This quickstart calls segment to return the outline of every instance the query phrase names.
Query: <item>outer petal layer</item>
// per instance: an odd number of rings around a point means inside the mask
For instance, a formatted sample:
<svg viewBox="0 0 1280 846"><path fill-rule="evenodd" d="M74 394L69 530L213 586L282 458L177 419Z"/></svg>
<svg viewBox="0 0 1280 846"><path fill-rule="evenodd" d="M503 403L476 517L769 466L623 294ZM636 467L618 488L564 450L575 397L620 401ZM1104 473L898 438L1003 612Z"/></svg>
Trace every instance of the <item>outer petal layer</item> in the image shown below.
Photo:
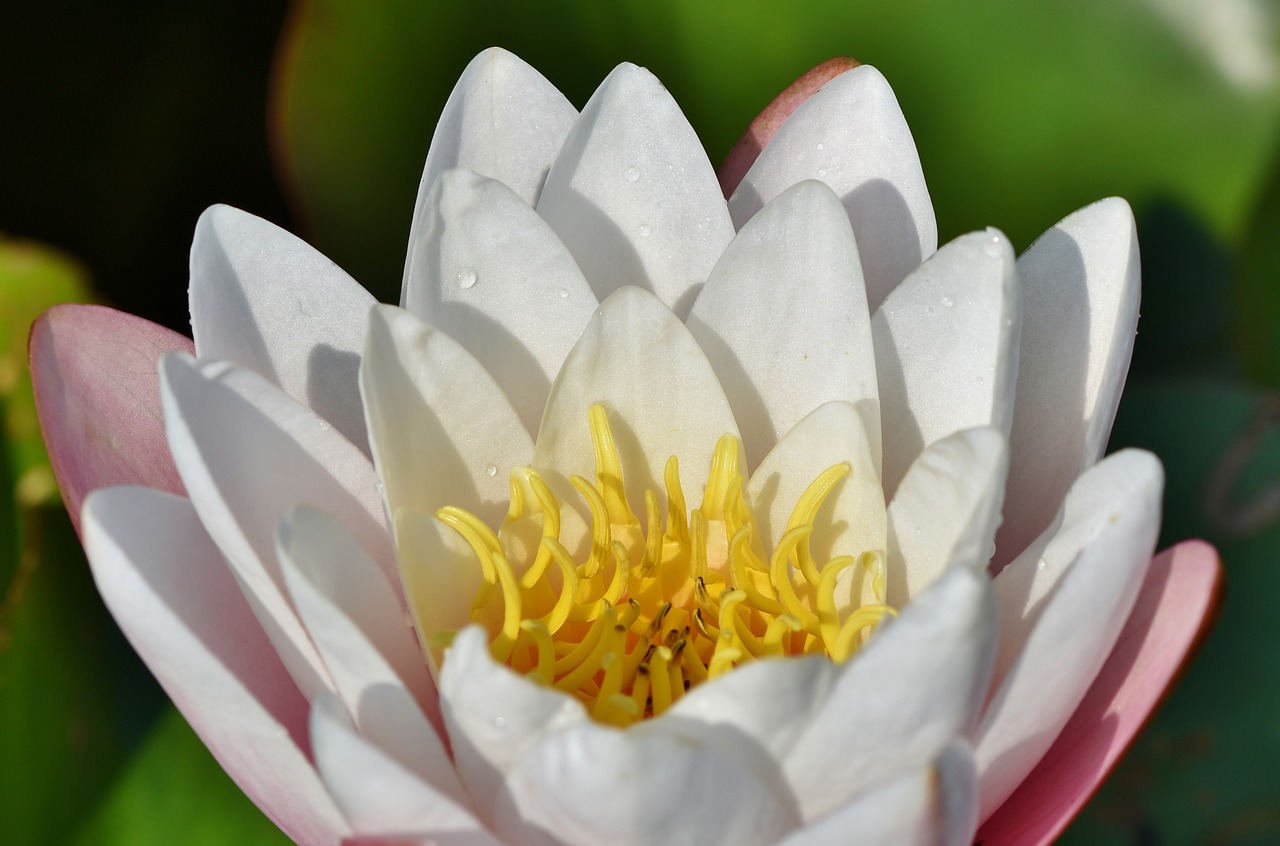
<svg viewBox="0 0 1280 846"><path fill-rule="evenodd" d="M1012 792L1043 755L1084 696L1110 652L1132 608L1148 567L1158 531L1163 472L1154 455L1127 449L1111 456L1080 477L1065 502L1057 524L994 580L1001 611L1001 641L992 696L976 736L976 756L982 780L982 819L986 819Z"/></svg>
<svg viewBox="0 0 1280 846"><path fill-rule="evenodd" d="M651 73L632 64L621 64L605 79L585 107L549 174L537 208L573 254L600 301L622 286L633 285L650 290L679 315L686 315L697 290L733 236L733 226L705 151L673 98Z"/></svg>
<svg viewBox="0 0 1280 846"><path fill-rule="evenodd" d="M870 306L874 311L891 291L911 270L932 254L938 244L936 222L912 136L890 86L878 70L863 64L831 80L799 106L773 137L739 185L728 203L735 225L741 228L764 204L790 186L805 179L817 179L830 185L841 199L852 223L863 264Z"/></svg>
<svg viewBox="0 0 1280 846"><path fill-rule="evenodd" d="M306 702L288 676L246 602L221 555L206 533L188 500L146 488L115 488L96 492L86 500L83 518L85 544L100 593L128 638L220 764L267 815L300 844L335 844L349 829L307 759Z"/></svg>
<svg viewBox="0 0 1280 846"><path fill-rule="evenodd" d="M1109 436L1132 353L1140 298L1140 270L1136 228L1127 202L1112 197L1076 211L1044 234L1019 258L1017 264L1023 312L1016 405L1010 438L1010 471L1005 519L997 540L996 570L1012 559L1048 526L1075 478L1101 457Z"/></svg>
<svg viewBox="0 0 1280 846"><path fill-rule="evenodd" d="M79 532L82 501L92 489L117 485L142 485L176 493L185 492L166 442L156 361L168 351L192 352L191 340L141 318L96 305L61 305L51 309L33 323L29 345L32 377L40 423L67 510Z"/></svg>
<svg viewBox="0 0 1280 846"><path fill-rule="evenodd" d="M201 359L227 359L257 371L327 420L361 450L368 452L365 426L356 379L366 331L366 315L376 300L333 262L290 233L265 220L228 206L213 206L204 213L197 224L191 255L190 310L196 353Z"/></svg>
<svg viewBox="0 0 1280 846"><path fill-rule="evenodd" d="M977 839L988 846L1039 846L1052 842L1075 816L1112 769L1149 718L1194 651L1221 600L1222 569L1214 549L1203 542L1191 541L1179 545L1155 557L1134 607L1115 646L1085 698L1048 752L1004 804L983 825Z"/></svg>

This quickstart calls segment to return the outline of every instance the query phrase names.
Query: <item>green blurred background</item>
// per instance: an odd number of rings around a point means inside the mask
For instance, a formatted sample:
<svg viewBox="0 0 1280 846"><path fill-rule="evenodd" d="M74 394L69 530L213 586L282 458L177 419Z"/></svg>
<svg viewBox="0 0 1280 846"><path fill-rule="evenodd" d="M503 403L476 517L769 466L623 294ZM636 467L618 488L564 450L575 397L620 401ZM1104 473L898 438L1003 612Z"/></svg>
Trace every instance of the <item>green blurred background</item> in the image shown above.
<svg viewBox="0 0 1280 846"><path fill-rule="evenodd" d="M1280 84L1280 9L1251 0L1079 0L1075 2L751 2L724 0L439 3L388 1L73 3L7 4L0 19L0 391L5 449L0 450L0 841L9 844L277 844L284 839L231 785L170 705L105 613L53 486L36 429L24 361L26 326L48 304L81 300L103 301L186 333L187 252L195 219L212 202L234 204L301 233L386 301L395 301L418 177L438 113L457 76L474 53L496 43L524 56L580 107L611 67L624 59L650 67L676 96L716 164L759 109L801 72L833 55L849 55L878 66L891 81L915 135L944 240L985 225L999 226L1021 247L1070 211L1104 195L1125 195L1137 213L1144 264L1144 304L1134 365L1111 445L1142 445L1162 455L1169 477L1162 545L1198 535L1219 545L1227 572L1227 597L1218 626L1178 688L1125 762L1064 839L1079 844L1280 844L1280 510Z"/></svg>

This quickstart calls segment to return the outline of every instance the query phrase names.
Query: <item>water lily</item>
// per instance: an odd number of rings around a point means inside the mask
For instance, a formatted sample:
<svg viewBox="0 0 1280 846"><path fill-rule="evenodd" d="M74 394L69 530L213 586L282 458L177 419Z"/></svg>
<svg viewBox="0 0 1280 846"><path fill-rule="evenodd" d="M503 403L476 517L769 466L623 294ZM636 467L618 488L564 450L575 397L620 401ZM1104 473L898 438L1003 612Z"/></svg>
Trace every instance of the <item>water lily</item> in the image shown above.
<svg viewBox="0 0 1280 846"><path fill-rule="evenodd" d="M910 133L890 86L875 69L845 61L822 65L769 106L717 176L677 104L648 71L620 65L579 113L542 76L508 53L491 49L468 66L447 105L429 152L413 222L401 307L378 305L350 277L294 236L244 212L215 206L198 221L191 261L192 341L106 308L68 307L49 312L32 333L33 372L53 462L104 598L122 628L219 761L265 812L299 843L972 843L1036 843L1053 837L1086 799L1161 696L1206 614L1218 570L1210 548L1187 543L1153 560L1163 473L1154 456L1129 449L1100 460L1127 370L1137 319L1140 271L1132 215L1123 200L1104 200L1070 215L1017 258L1006 236L990 228L938 246L933 211Z"/></svg>

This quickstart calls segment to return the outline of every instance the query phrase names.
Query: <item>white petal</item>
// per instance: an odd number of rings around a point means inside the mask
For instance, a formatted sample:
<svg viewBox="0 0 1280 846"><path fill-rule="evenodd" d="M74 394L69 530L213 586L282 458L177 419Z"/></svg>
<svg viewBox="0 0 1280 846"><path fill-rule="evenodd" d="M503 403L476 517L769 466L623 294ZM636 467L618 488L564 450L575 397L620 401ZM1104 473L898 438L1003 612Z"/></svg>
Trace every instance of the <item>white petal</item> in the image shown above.
<svg viewBox="0 0 1280 846"><path fill-rule="evenodd" d="M1124 200L1112 197L1078 210L1041 236L1017 261L1023 315L1016 403L1010 442L1010 471L1005 519L998 536L997 567L1009 562L1049 524L1076 476L1099 459L1107 442L1132 353L1140 298L1140 266L1136 231L1131 210Z"/></svg>
<svg viewBox="0 0 1280 846"><path fill-rule="evenodd" d="M545 737L589 719L582 705L573 697L533 683L491 659L484 630L475 625L460 631L446 654L439 681L442 707L459 773L482 818L491 818L496 797L507 774Z"/></svg>
<svg viewBox="0 0 1280 846"><path fill-rule="evenodd" d="M900 607L934 581L952 561L976 568L986 568L1000 517L1008 459L1004 435L991 428L967 429L938 441L926 448L909 467L888 509L888 604Z"/></svg>
<svg viewBox="0 0 1280 846"><path fill-rule="evenodd" d="M376 300L338 266L297 237L267 221L229 206L213 206L202 215L196 227L190 262L190 313L196 353L200 359L228 359L262 374L331 423L354 444L367 453L365 422L357 386L357 374L366 331L366 316Z"/></svg>
<svg viewBox="0 0 1280 846"><path fill-rule="evenodd" d="M548 171L578 115L567 99L536 70L505 49L491 47L475 57L461 75L444 107L427 156L419 192L418 209L440 173L456 167L463 167L505 183L529 205L535 204ZM410 254L419 228L419 214L415 214Z"/></svg>
<svg viewBox="0 0 1280 846"><path fill-rule="evenodd" d="M621 64L602 83L583 110L549 173L536 208L569 248L600 301L622 286L633 285L650 290L679 315L686 315L694 296L735 232L715 175L699 140L673 98L650 72L630 64Z"/></svg>
<svg viewBox="0 0 1280 846"><path fill-rule="evenodd" d="M935 762L863 794L847 806L783 839L777 846L879 846L884 843L899 846L968 846L973 840L977 823L977 780L970 751L962 741L948 748Z"/></svg>
<svg viewBox="0 0 1280 846"><path fill-rule="evenodd" d="M117 488L94 491L84 503L83 536L96 583L107 605L132 644L221 765L270 818L299 843L337 843L349 828L307 759L306 701L292 683L253 615L217 547L210 541L188 500L147 488Z"/></svg>
<svg viewBox="0 0 1280 846"><path fill-rule="evenodd" d="M572 257L550 228L528 204L501 183L462 169L441 173L427 199L411 247L402 305L410 312L443 331L463 345L498 383L530 432L536 432L551 383L562 361L599 304Z"/></svg>
<svg viewBox="0 0 1280 846"><path fill-rule="evenodd" d="M341 704L334 697L326 695L318 699L313 707L310 724L317 765L325 783L359 835L427 834L440 846L499 846L500 842L475 819L465 802L438 791L360 735L349 722Z"/></svg>
<svg viewBox="0 0 1280 846"><path fill-rule="evenodd" d="M886 495L891 497L906 470L923 448L957 430L990 425L1005 433L1009 431L1017 372L1019 306L1014 259L1008 240L994 229L959 237L943 247L904 281L871 317L884 431L890 434L884 445L884 478Z"/></svg>
<svg viewBox="0 0 1280 846"><path fill-rule="evenodd" d="M891 622L886 624L848 663L835 668L818 660L757 661L692 690L668 714L713 725L728 724L770 751L779 762L800 804L803 819L810 822L838 809L863 790L928 763L974 723L987 688L995 646L994 601L987 576L965 567L953 567Z"/></svg>
<svg viewBox="0 0 1280 846"><path fill-rule="evenodd" d="M880 455L880 417L869 315L858 252L846 215L834 194L822 183L807 180L783 192L745 225L719 259L686 322L714 367L741 428L748 465L754 467L790 428L821 403L838 399L859 405L867 422L878 476Z"/></svg>
<svg viewBox="0 0 1280 846"><path fill-rule="evenodd" d="M380 306L371 314L369 339L361 371L361 388L369 418L370 441L390 514L405 506L429 515L449 504L469 510L490 525L496 525L505 513L508 494L508 472L512 467L527 465L532 454L532 440L500 389L475 358L454 340L404 311L390 306Z"/></svg>
<svg viewBox="0 0 1280 846"><path fill-rule="evenodd" d="M333 679L336 692L364 736L411 771L452 797L461 800L463 793L445 749L423 710L423 702L435 712L439 705L415 639L406 623L399 602L381 575L342 526L316 510L301 506L290 513L281 523L277 533L280 561L289 593Z"/></svg>
<svg viewBox="0 0 1280 846"><path fill-rule="evenodd" d="M644 490L654 490L664 504L663 468L670 455L678 456L687 501L700 502L716 440L723 434L739 434L727 400L704 354L681 321L648 292L635 288L622 288L603 303L568 356L551 392L534 453L534 467L565 489L563 481L573 474L595 479L594 451L588 427L588 408L596 402L604 402L621 458L627 493L633 509L643 509Z"/></svg>
<svg viewBox="0 0 1280 846"><path fill-rule="evenodd" d="M937 226L915 145L894 94L883 76L874 68L864 64L834 78L795 110L765 147L732 196L728 205L736 226L740 228L770 200L790 186L805 179L817 179L830 185L841 199L852 223L867 283L867 298L874 311L894 287L937 248Z"/></svg>
<svg viewBox="0 0 1280 846"><path fill-rule="evenodd" d="M772 844L798 823L792 797L774 794L730 755L708 743L668 733L656 722L624 732L586 722L547 739L525 757L506 780L508 794L494 821L496 830L513 842L536 842L574 846L663 846L680 843L714 846L747 846Z"/></svg>
<svg viewBox="0 0 1280 846"><path fill-rule="evenodd" d="M388 577L395 575L394 557L383 521L372 465L360 451L319 417L254 372L222 362L198 362L183 354L168 354L160 360L161 386L169 443L177 467L197 513L231 565L255 612L299 685L309 697L330 686L325 669L285 595L283 581L275 555L274 527L293 506L304 501L339 518Z"/></svg>
<svg viewBox="0 0 1280 846"><path fill-rule="evenodd" d="M1056 524L994 580L1001 613L1001 639L993 694L977 734L976 755L982 782L982 820L998 807L1040 759L1074 711L1109 654L1131 610L1151 558L1158 532L1163 470L1151 454L1128 449L1111 456L1080 477L1067 496Z"/></svg>
<svg viewBox="0 0 1280 846"><path fill-rule="evenodd" d="M409 509L399 509L393 520L404 591L414 617L421 648L425 654L434 679L440 680L443 649L435 635L460 631L473 623L470 614L471 601L483 583L482 573L473 551L457 533L434 517Z"/></svg>
<svg viewBox="0 0 1280 846"><path fill-rule="evenodd" d="M766 533L764 547L771 551L786 529L792 510L813 479L834 465L848 461L852 470L833 490L817 518L810 543L815 561L824 562L838 556L886 549L886 517L884 497L868 437L857 408L847 402L827 402L802 419L772 449L752 475L746 488L759 528Z"/></svg>

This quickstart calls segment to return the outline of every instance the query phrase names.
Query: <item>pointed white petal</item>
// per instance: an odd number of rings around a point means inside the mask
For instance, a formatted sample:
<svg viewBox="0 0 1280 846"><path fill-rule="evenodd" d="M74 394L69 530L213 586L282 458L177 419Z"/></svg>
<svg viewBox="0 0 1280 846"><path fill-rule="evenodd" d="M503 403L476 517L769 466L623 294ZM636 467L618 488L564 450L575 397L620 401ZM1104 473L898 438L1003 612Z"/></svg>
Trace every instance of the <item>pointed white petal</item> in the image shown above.
<svg viewBox="0 0 1280 846"><path fill-rule="evenodd" d="M572 253L600 301L622 286L633 285L650 290L679 315L686 315L694 296L735 232L713 170L699 140L673 98L650 72L630 64L621 64L602 83L583 110L549 174L536 207Z"/></svg>
<svg viewBox="0 0 1280 846"><path fill-rule="evenodd" d="M884 478L886 495L891 497L906 470L924 447L954 432L978 426L992 426L1004 433L1009 431L1017 372L1019 306L1013 252L1006 237L994 229L968 234L948 243L902 282L871 317L884 431L891 434L884 444Z"/></svg>
<svg viewBox="0 0 1280 846"><path fill-rule="evenodd" d="M341 525L314 509L302 507L293 510L280 524L277 534L280 562L291 599L328 669L336 692L363 735L397 761L441 791L461 801L463 793L448 756L420 703L438 714L437 697L415 639L407 624L399 602L381 575Z"/></svg>
<svg viewBox="0 0 1280 846"><path fill-rule="evenodd" d="M463 167L505 183L529 205L535 204L548 171L578 115L567 99L536 70L508 51L495 47L478 54L463 72L444 107L427 156L419 192L418 209L438 176L449 169ZM410 254L420 227L419 216L415 214Z"/></svg>
<svg viewBox="0 0 1280 846"><path fill-rule="evenodd" d="M485 631L476 625L460 631L446 654L440 677L441 703L458 771L482 818L491 819L501 786L507 774L546 737L590 718L575 698L533 683L491 659Z"/></svg>
<svg viewBox="0 0 1280 846"><path fill-rule="evenodd" d="M490 525L496 525L505 513L508 494L508 473L511 467L527 465L532 454L532 440L500 389L475 358L454 340L404 311L391 306L380 306L371 314L369 338L359 380L369 420L370 440L390 515L407 506L428 515L449 504L469 510Z"/></svg>
<svg viewBox="0 0 1280 846"><path fill-rule="evenodd" d="M171 353L160 360L161 388L169 442L174 460L197 513L232 567L256 613L301 689L309 696L330 685L322 663L284 593L284 585L275 554L274 527L296 503L306 502L339 518L388 577L394 575L394 557L384 523L372 465L359 450L313 412L252 371L222 362L198 362L183 354Z"/></svg>
<svg viewBox="0 0 1280 846"><path fill-rule="evenodd" d="M695 739L667 732L659 721L624 732L590 723L581 724L546 739L523 758L506 780L506 795L493 821L497 831L513 842L541 842L580 846L664 846L679 843L719 846L767 846L795 827L798 821L791 797L775 794L712 738Z"/></svg>
<svg viewBox="0 0 1280 846"><path fill-rule="evenodd" d="M1163 471L1155 456L1136 450L1126 450L1109 457L1081 476L1068 494L1057 521L994 581L1000 605L1001 637L993 694L977 734L976 755L982 782L982 820L995 810L1034 767L1076 708L1110 652L1130 612L1150 562L1158 532Z"/></svg>
<svg viewBox="0 0 1280 846"><path fill-rule="evenodd" d="M457 632L471 624L470 609L471 601L483 583L481 571L473 551L457 533L433 516L402 507L393 516L394 529L403 589L415 622L420 646L426 657L433 679L439 680L443 647L432 638L444 632Z"/></svg>
<svg viewBox="0 0 1280 846"><path fill-rule="evenodd" d="M1107 442L1132 353L1140 298L1140 266L1136 231L1131 210L1124 200L1112 197L1078 210L1041 236L1017 261L1023 315L1017 393L1010 443L1011 457L1005 520L998 535L997 567L1013 559L1049 524L1076 476L1099 459Z"/></svg>
<svg viewBox="0 0 1280 846"><path fill-rule="evenodd" d="M783 192L745 225L718 261L689 315L687 325L705 352L729 398L742 433L748 465L754 467L794 424L825 401L842 400L863 406L878 475L880 446L878 394L869 315L857 247L845 213L834 193L820 182L804 181Z"/></svg>
<svg viewBox="0 0 1280 846"><path fill-rule="evenodd" d="M599 304L567 249L537 213L504 184L462 169L441 173L425 203L415 240L411 244L402 305L410 312L453 337L473 355L500 386L530 432L536 432L551 383L562 361Z"/></svg>
<svg viewBox="0 0 1280 846"><path fill-rule="evenodd" d="M794 111L766 146L731 197L728 207L739 229L769 201L790 186L805 179L817 179L830 185L841 199L852 222L867 283L867 298L874 311L896 285L938 247L936 221L913 139L890 85L876 69L864 64L832 79Z"/></svg>
<svg viewBox="0 0 1280 846"><path fill-rule="evenodd" d="M289 678L240 591L220 552L205 532L188 500L147 488L114 488L95 491L86 499L83 514L84 541L98 590L127 637L220 764L265 813L297 842L336 843L349 828L307 758L306 701Z"/></svg>
<svg viewBox="0 0 1280 846"><path fill-rule="evenodd" d="M888 508L888 603L899 608L933 582L951 562L986 569L1001 511L1007 467L1007 448L1003 435L993 428L976 428L955 433L927 447L910 466Z"/></svg>
<svg viewBox="0 0 1280 846"><path fill-rule="evenodd" d="M331 423L356 446L367 452L365 423L357 386L357 374L366 331L366 316L376 300L338 266L297 237L263 219L228 206L213 206L202 215L196 227L190 262L190 313L196 353L200 359L228 359L258 372Z"/></svg>
<svg viewBox="0 0 1280 846"><path fill-rule="evenodd" d="M310 723L317 769L358 835L427 834L438 846L499 846L500 842L473 816L464 798L450 796L437 790L359 734L349 722L340 702L329 694L319 698L313 706Z"/></svg>
<svg viewBox="0 0 1280 846"><path fill-rule="evenodd" d="M965 567L952 567L893 621L885 624L849 662L836 668L819 660L758 661L690 691L668 714L713 725L727 724L761 745L778 760L807 821L818 819L848 803L857 793L934 760L956 736L965 732L974 724L986 691L995 649L996 625L992 592L986 575Z"/></svg>
<svg viewBox="0 0 1280 846"><path fill-rule="evenodd" d="M884 843L899 846L970 846L977 824L977 780L970 748L961 740L949 746L938 759L927 766L866 792L844 807L782 840L777 846L879 846Z"/></svg>
<svg viewBox="0 0 1280 846"><path fill-rule="evenodd" d="M827 402L815 410L790 429L754 471L746 487L758 527L765 533L764 548L770 551L786 529L791 513L807 487L825 470L844 461L851 465L851 471L833 490L818 515L810 544L815 561L826 562L837 556L886 549L886 514L884 497L868 437L857 408L847 402Z"/></svg>
<svg viewBox="0 0 1280 846"><path fill-rule="evenodd" d="M700 501L716 440L723 434L739 434L729 405L708 361L686 327L654 295L630 286L619 290L603 303L568 356L551 391L534 454L534 467L560 486L572 473L595 480L594 452L588 425L588 408L596 402L604 402L620 455L631 508L643 509L644 490L658 491L660 503L665 503L663 469L669 456L678 456L686 498L694 503Z"/></svg>

